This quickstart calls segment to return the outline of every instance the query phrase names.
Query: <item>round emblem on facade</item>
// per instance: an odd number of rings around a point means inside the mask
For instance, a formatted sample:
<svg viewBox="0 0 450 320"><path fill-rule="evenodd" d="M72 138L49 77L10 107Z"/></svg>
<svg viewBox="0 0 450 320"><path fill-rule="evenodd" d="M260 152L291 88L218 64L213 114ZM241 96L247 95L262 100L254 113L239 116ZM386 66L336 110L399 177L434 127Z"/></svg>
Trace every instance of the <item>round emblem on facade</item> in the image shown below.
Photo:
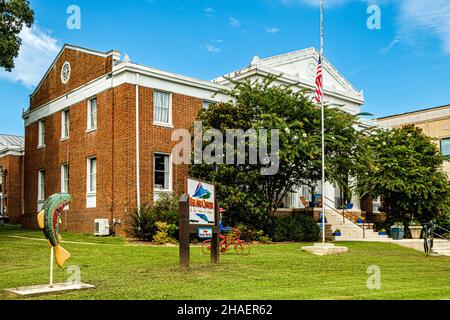
<svg viewBox="0 0 450 320"><path fill-rule="evenodd" d="M62 67L61 72L61 80L63 84L65 84L69 81L71 72L71 67L69 62L65 62Z"/></svg>
<svg viewBox="0 0 450 320"><path fill-rule="evenodd" d="M316 75L317 66L313 63L310 63L307 68L307 74L310 79L315 79Z"/></svg>

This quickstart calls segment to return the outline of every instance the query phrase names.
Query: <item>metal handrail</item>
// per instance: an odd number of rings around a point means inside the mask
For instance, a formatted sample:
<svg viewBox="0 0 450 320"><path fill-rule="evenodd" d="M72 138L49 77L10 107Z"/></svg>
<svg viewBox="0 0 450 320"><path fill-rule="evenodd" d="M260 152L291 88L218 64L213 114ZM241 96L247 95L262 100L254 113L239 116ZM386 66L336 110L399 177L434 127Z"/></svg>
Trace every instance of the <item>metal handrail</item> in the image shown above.
<svg viewBox="0 0 450 320"><path fill-rule="evenodd" d="M363 224L362 226L356 222L352 221L353 220L347 219L350 221L360 228L362 229L363 233L363 239L365 239L365 222L363 219ZM342 215L345 222L345 214L340 212L336 209L327 204L325 204L325 201L322 201L322 205L324 205L331 209L335 212ZM322 219L325 219L325 217L322 217ZM327 199L329 200L326 196L325 199Z"/></svg>
<svg viewBox="0 0 450 320"><path fill-rule="evenodd" d="M345 223L345 217L346 219L345 213L346 213L356 219L355 220L347 219L354 223L358 225L359 227L359 224L357 222L358 219L360 219L360 217L356 215L349 211L347 210L349 209L342 208L342 213L338 212L340 214L343 216L343 223ZM326 205L335 211L336 211L337 213L337 209L334 208L328 205ZM325 196L324 198L329 201L333 201L332 200ZM363 225L364 223L365 222L363 218Z"/></svg>

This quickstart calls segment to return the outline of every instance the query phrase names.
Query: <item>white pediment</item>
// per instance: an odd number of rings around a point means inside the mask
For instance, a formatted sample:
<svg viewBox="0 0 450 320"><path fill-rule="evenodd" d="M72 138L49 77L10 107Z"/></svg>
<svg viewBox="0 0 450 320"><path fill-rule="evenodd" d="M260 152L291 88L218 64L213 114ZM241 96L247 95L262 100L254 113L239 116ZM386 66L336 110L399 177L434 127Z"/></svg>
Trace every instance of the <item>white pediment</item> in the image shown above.
<svg viewBox="0 0 450 320"><path fill-rule="evenodd" d="M302 82L309 84L314 86L319 54L317 50L313 48L310 48L277 56L261 59L258 64L297 78ZM357 98L362 96L362 93L356 90L325 58L323 68L324 86L326 90L339 94Z"/></svg>

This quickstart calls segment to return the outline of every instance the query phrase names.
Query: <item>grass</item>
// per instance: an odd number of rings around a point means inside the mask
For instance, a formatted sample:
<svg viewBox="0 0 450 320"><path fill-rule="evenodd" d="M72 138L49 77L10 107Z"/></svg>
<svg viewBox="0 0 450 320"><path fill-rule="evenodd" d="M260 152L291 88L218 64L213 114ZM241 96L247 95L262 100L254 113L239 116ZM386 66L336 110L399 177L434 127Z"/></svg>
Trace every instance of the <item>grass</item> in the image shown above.
<svg viewBox="0 0 450 320"><path fill-rule="evenodd" d="M450 299L450 257L427 257L422 253L392 244L355 242L343 244L349 247L349 253L341 256L318 257L300 251L301 244L284 244L253 247L250 255L245 257L232 254L221 256L220 265L210 265L208 257L203 256L199 247L191 248L191 271L183 272L178 270L178 248L135 245L119 238L98 238L88 235L63 233L64 247L73 254L63 270L55 269L55 282L65 282L68 277L67 267L74 264L80 267L82 281L97 286L92 290L42 296L33 299L163 299L187 300L192 299ZM0 289L48 283L48 260L49 250L45 242L35 240L43 237L40 231L32 231L0 226ZM368 277L367 268L372 265L380 266L382 286L381 290L369 290L366 285ZM0 290L0 299L14 299Z"/></svg>

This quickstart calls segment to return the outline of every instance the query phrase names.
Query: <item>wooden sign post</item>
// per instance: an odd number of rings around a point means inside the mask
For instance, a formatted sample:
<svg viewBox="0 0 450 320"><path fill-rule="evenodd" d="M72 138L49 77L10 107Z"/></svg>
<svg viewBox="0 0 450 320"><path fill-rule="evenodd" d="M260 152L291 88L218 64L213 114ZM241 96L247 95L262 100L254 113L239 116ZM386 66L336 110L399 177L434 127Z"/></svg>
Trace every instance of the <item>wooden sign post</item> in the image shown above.
<svg viewBox="0 0 450 320"><path fill-rule="evenodd" d="M190 263L190 235L198 232L199 229L212 230L211 247L211 263L219 263L219 214L217 202L215 198L215 185L208 183L203 183L199 180L188 178L188 194L180 197L179 204L179 250L180 268L188 271Z"/></svg>

